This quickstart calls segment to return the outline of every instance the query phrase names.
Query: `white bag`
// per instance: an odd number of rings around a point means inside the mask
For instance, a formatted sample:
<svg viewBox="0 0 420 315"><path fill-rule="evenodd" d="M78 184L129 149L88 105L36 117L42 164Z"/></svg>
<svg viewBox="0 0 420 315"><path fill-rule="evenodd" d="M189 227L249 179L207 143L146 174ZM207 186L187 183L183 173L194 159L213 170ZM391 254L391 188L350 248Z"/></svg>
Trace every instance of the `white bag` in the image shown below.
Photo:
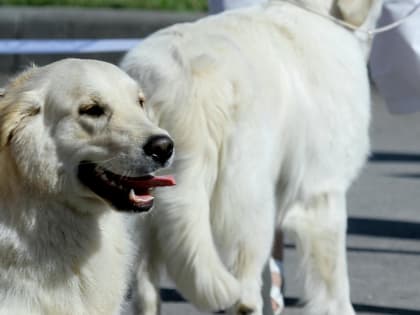
<svg viewBox="0 0 420 315"><path fill-rule="evenodd" d="M420 110L420 10L417 10L408 20L397 28L388 32L377 34L374 39L370 60L370 64L371 76L381 95L384 97L389 109L393 113L412 113ZM382 13L378 23L379 27L396 21L406 16L420 1L420 0L386 0L384 4Z"/></svg>

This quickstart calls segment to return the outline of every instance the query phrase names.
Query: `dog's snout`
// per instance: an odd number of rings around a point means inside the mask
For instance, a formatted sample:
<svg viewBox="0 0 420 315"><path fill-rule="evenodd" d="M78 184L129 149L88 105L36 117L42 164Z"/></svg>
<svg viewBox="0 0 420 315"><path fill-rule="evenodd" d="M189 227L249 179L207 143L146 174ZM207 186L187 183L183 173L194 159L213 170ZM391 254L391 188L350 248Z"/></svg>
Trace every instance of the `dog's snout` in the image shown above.
<svg viewBox="0 0 420 315"><path fill-rule="evenodd" d="M174 149L174 144L172 140L168 136L164 135L160 135L156 136L149 138L147 142L143 148L145 154L153 158L157 162L163 165L170 159L173 153Z"/></svg>

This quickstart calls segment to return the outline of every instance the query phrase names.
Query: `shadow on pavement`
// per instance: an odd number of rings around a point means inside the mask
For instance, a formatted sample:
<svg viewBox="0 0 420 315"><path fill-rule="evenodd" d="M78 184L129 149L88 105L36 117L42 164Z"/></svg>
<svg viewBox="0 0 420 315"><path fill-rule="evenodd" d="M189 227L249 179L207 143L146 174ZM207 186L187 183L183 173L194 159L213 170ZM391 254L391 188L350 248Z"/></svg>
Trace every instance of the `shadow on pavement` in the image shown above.
<svg viewBox="0 0 420 315"><path fill-rule="evenodd" d="M415 223L402 221L390 220L376 219L372 219L353 217L348 218L348 234L357 235L362 235L376 237L386 237L404 239L415 239L420 240L420 223Z"/></svg>
<svg viewBox="0 0 420 315"><path fill-rule="evenodd" d="M420 310L414 310L398 308L377 306L362 304L353 304L354 307L357 312L361 312L374 313L386 315L390 314L391 315L418 315L420 314Z"/></svg>
<svg viewBox="0 0 420 315"><path fill-rule="evenodd" d="M406 179L420 179L420 173L396 173L398 174L393 174L389 175L390 177Z"/></svg>
<svg viewBox="0 0 420 315"><path fill-rule="evenodd" d="M354 303L353 306L357 312L368 313L378 314L385 315L420 315L420 310L404 309L402 308L388 307ZM285 297L285 303L287 307L302 307L304 304L298 298L294 297Z"/></svg>
<svg viewBox="0 0 420 315"><path fill-rule="evenodd" d="M401 153L403 152L381 151L373 151L370 156L369 158L369 162L376 163L384 163L388 162L399 163L420 163L420 154L418 153L407 152Z"/></svg>
<svg viewBox="0 0 420 315"><path fill-rule="evenodd" d="M161 288L160 291L161 300L164 302L172 302L172 303L176 302L180 302L182 303L187 302L183 296L182 298L182 295L174 289L165 288Z"/></svg>
<svg viewBox="0 0 420 315"><path fill-rule="evenodd" d="M384 249L364 248L351 247L347 247L347 251L349 252L362 253L367 253L388 254L403 255L414 256L420 256L420 251L402 250Z"/></svg>

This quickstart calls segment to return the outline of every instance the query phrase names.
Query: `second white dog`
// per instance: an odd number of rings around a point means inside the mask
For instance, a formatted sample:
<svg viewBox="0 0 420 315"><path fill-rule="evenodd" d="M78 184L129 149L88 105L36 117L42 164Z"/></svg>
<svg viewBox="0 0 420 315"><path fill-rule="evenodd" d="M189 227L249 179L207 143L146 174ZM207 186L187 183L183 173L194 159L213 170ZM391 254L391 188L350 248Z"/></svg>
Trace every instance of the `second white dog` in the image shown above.
<svg viewBox="0 0 420 315"><path fill-rule="evenodd" d="M144 89L148 104L147 110L151 118L174 137L178 154L171 171L176 173L178 185L173 189L159 193L156 211L145 219L142 259L139 271L139 291L144 314L155 314L158 298L156 289L159 263L163 262L182 294L201 308L216 310L230 307L234 314L261 314L262 302L260 295L262 269L269 256L276 222L283 222L295 233L303 261L308 315L354 315L350 301L345 249L346 215L346 192L363 165L369 149L368 133L370 96L364 56L357 40L353 34L327 20L286 3L278 2L265 7L241 10L203 19L195 23L177 25L156 33L148 38L124 58L122 66Z"/></svg>

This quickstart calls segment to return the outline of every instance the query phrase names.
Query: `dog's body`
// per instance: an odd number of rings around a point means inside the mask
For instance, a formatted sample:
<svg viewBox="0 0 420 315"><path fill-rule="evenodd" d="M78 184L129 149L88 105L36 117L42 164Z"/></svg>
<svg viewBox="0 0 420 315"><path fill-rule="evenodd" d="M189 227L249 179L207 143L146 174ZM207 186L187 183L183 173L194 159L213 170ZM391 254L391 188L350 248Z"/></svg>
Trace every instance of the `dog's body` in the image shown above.
<svg viewBox="0 0 420 315"><path fill-rule="evenodd" d="M130 276L130 265L134 256L127 223L124 215L110 209L131 210L136 206L110 206L125 198L116 199L117 187L109 199L101 197L90 188L94 186L109 189L111 170L118 174L138 176L147 174L160 166L141 151L143 145L152 135L165 133L147 120L138 102L139 92L138 85L117 67L98 61L65 60L44 67L30 69L11 82L0 97L0 315L113 315L118 313L126 291ZM115 184L120 179L114 174ZM96 174L91 173L92 165Z"/></svg>
<svg viewBox="0 0 420 315"><path fill-rule="evenodd" d="M306 276L305 289L308 314L325 315L354 315L350 302L345 252L346 213L345 196L347 189L362 167L369 149L368 130L369 118L369 88L364 57L356 38L349 32L329 21L286 3L273 3L267 7L245 9L206 18L195 23L177 25L158 32L146 39L123 59L121 67L140 83L149 102L148 111L151 118L174 137L178 154L172 170L177 176L177 187L159 194L157 210L145 218L142 258L139 271L139 292L144 314L156 313L157 293L153 289L157 281L157 265L162 261L182 294L199 307L215 310L231 307L235 314L261 314L261 272L269 256L276 222L282 222L295 233L302 256Z"/></svg>

